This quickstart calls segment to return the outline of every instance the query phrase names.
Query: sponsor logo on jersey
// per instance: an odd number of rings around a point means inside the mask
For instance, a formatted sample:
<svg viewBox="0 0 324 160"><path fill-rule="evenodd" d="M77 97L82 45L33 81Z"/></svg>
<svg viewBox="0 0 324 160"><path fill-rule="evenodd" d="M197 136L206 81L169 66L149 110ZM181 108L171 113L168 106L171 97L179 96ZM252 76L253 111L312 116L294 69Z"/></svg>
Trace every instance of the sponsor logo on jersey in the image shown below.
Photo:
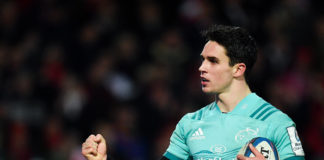
<svg viewBox="0 0 324 160"><path fill-rule="evenodd" d="M242 142L244 143L255 137L257 137L259 130L259 128L254 129L256 130L249 128L245 128L247 129L241 130L235 135L235 141L239 143L243 143Z"/></svg>
<svg viewBox="0 0 324 160"><path fill-rule="evenodd" d="M236 156L238 152L239 148L238 149L228 150L225 145L219 144L215 144L217 145L212 145L209 150L202 150L198 152L194 153L193 152L192 158L193 156L193 160L236 160Z"/></svg>
<svg viewBox="0 0 324 160"><path fill-rule="evenodd" d="M211 151L205 150L203 150L199 152L193 154L193 159L196 160L236 160L236 158L229 157L225 157L218 153L215 153ZM237 151L234 152L237 153Z"/></svg>
<svg viewBox="0 0 324 160"><path fill-rule="evenodd" d="M194 140L205 139L204 133L203 132L201 128L198 128L192 135L189 139L190 140Z"/></svg>
<svg viewBox="0 0 324 160"><path fill-rule="evenodd" d="M204 150L193 154L193 159L196 160L236 160L236 158L228 158L230 157L225 158L220 155L214 153L210 151Z"/></svg>
<svg viewBox="0 0 324 160"><path fill-rule="evenodd" d="M214 145L210 147L210 151L214 153L219 153L220 154L226 152L227 149L226 148L224 145Z"/></svg>
<svg viewBox="0 0 324 160"><path fill-rule="evenodd" d="M301 142L298 135L296 128L293 126L287 128L288 134L290 138L292 150L296 155L297 156L304 156L304 153Z"/></svg>

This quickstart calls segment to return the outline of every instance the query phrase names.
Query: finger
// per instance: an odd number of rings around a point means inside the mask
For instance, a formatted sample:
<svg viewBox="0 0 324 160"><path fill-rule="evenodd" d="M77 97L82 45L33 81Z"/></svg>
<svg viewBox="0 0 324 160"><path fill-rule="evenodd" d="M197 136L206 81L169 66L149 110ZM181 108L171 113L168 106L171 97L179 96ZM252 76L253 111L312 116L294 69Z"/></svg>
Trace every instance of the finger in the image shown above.
<svg viewBox="0 0 324 160"><path fill-rule="evenodd" d="M97 134L95 137L95 141L97 142L104 141L104 139L102 135L101 134Z"/></svg>
<svg viewBox="0 0 324 160"><path fill-rule="evenodd" d="M252 152L255 156L255 157L259 157L262 156L263 158L263 155L251 144L249 144L249 147Z"/></svg>
<svg viewBox="0 0 324 160"><path fill-rule="evenodd" d="M85 142L86 144L90 144L95 143L94 141L95 137L92 133L86 140Z"/></svg>
<svg viewBox="0 0 324 160"><path fill-rule="evenodd" d="M89 148L90 147L96 149L97 148L97 144L94 142L90 143L92 142L85 142L82 144L82 148Z"/></svg>
<svg viewBox="0 0 324 160"><path fill-rule="evenodd" d="M85 140L88 141L94 141L95 137L96 136L92 134Z"/></svg>
<svg viewBox="0 0 324 160"><path fill-rule="evenodd" d="M97 152L94 148L90 147L86 147L82 149L82 154L85 156L93 155L96 156L97 154Z"/></svg>
<svg viewBox="0 0 324 160"><path fill-rule="evenodd" d="M98 142L97 144L95 141L92 140L88 140L90 141L87 141L82 145L87 146L94 148L95 150L98 146Z"/></svg>
<svg viewBox="0 0 324 160"><path fill-rule="evenodd" d="M101 134L98 134L96 137L98 140L97 144L98 142L98 147L97 150L98 148L98 153L104 155L105 155L107 151L107 147L106 142L104 138Z"/></svg>
<svg viewBox="0 0 324 160"><path fill-rule="evenodd" d="M82 145L82 154L85 154L83 155L88 154L90 153L90 148L93 148L90 146L86 145Z"/></svg>
<svg viewBox="0 0 324 160"><path fill-rule="evenodd" d="M247 160L247 158L242 155L237 155L237 159L240 160Z"/></svg>

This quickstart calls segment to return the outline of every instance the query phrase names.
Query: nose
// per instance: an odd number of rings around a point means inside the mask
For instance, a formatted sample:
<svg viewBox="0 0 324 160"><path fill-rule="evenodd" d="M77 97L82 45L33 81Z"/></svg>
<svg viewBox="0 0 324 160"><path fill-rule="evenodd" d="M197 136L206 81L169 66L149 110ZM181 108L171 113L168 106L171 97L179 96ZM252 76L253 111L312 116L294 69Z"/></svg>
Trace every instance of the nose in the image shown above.
<svg viewBox="0 0 324 160"><path fill-rule="evenodd" d="M199 72L202 72L200 73L206 72L204 62L202 62L199 68Z"/></svg>

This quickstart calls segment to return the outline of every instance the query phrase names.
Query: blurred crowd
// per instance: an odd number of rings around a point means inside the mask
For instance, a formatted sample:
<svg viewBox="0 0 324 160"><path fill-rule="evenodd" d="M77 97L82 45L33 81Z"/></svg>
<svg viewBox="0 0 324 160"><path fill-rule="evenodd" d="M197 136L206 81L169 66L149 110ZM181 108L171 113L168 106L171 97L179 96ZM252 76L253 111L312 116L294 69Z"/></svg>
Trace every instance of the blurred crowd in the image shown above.
<svg viewBox="0 0 324 160"><path fill-rule="evenodd" d="M224 24L241 26L247 29L257 40L260 54L249 81L252 90L285 112L296 122L299 135L306 153L306 159L324 159L324 62L324 6L321 0L274 0L270 1L248 0L182 0L176 1L154 0L15 0L1 0L0 7L0 160L84 160L81 154L81 143L92 133L101 133L107 139L109 153L117 160L138 160L159 159L169 144L169 138L179 119L186 113L194 111L212 102L214 97L202 94L198 69L200 62L200 53L205 42L200 35L200 31L212 24Z"/></svg>

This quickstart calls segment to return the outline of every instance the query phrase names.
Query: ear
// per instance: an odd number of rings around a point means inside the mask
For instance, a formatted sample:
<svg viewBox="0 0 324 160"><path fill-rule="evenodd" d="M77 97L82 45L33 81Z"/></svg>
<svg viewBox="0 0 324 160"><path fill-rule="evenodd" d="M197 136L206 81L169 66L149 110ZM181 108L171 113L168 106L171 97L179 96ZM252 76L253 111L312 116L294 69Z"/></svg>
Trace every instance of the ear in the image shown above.
<svg viewBox="0 0 324 160"><path fill-rule="evenodd" d="M237 77L241 77L244 76L245 71L246 69L246 65L243 63L238 63L234 65L233 68L233 76L237 78Z"/></svg>

